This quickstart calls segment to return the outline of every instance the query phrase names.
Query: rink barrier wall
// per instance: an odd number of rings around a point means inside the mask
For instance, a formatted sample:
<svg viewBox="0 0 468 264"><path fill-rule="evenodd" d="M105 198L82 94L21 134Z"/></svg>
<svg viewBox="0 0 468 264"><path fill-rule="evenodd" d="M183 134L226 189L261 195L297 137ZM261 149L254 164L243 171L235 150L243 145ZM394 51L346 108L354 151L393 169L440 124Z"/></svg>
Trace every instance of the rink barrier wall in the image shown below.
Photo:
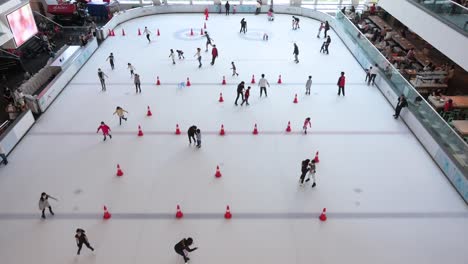
<svg viewBox="0 0 468 264"><path fill-rule="evenodd" d="M15 120L0 137L0 144L5 151L5 154L8 155L20 141L33 125L35 122L35 120L31 110L27 110L27 111L20 114Z"/></svg>
<svg viewBox="0 0 468 264"><path fill-rule="evenodd" d="M467 204L468 202L468 179L453 160L425 127L415 114L406 108L402 110L401 118L407 125L412 132L462 197ZM342 25L339 25L335 18L322 12L300 7L284 5L274 5L274 12L278 14L298 15L321 21L329 21L330 27L344 43L351 53L365 70L369 65L374 65L375 59L370 58L360 45L351 38ZM150 15L165 14L190 13L199 13L202 18L205 7L212 13L217 13L218 7L214 5L161 5L159 6L146 6L127 10L114 16L103 28L104 32L108 32L109 29L113 30L120 24L133 19ZM391 105L395 108L399 94L396 93L397 89L393 87L391 82L385 78L381 77L386 75L383 71L379 70L375 83L378 88ZM247 7L243 7L238 5L238 13L251 13L251 7L255 12L255 6ZM270 6L264 5L261 9L261 13L266 13Z"/></svg>

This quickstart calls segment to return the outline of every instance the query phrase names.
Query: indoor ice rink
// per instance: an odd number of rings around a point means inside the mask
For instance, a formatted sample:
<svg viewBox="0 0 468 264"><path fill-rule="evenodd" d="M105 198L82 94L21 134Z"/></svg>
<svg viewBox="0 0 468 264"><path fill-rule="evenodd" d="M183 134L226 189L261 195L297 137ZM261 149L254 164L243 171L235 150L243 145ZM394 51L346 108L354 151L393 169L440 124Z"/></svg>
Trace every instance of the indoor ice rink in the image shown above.
<svg viewBox="0 0 468 264"><path fill-rule="evenodd" d="M116 37L108 37L9 156L10 164L0 169L0 221L3 231L0 237L0 261L6 264L48 263L183 264L183 259L174 252L174 245L184 237L192 237L198 250L190 253L190 264L267 264L412 263L467 263L468 213L466 204L402 120L393 118L394 109L377 88L364 82L365 72L334 31L330 30L331 42L328 55L319 52L324 39L316 37L320 22L301 16L300 29L292 31L290 15L276 15L273 23L267 20L266 15L238 14L229 16L214 14L206 22L202 14L146 16L128 21L115 28ZM320 161L317 165L317 186L298 186L302 160L313 158L318 150ZM56 215L42 220L36 204L42 191L59 199L50 201ZM251 88L250 106L234 106L237 84L243 80ZM199 34L204 22L219 51L219 58L211 66L211 47L205 52L205 38ZM94 253L84 247L80 256L76 255L75 228L85 229ZM189 144L186 132L192 124L201 129L203 146L199 149ZM141 77L142 93L137 95L126 63L131 63ZM113 138L103 142L101 133L95 132L102 120L111 127ZM270 84L267 98L259 96L258 79L264 73ZM337 96L337 80L342 70L346 74L346 96ZM128 121L119 125L117 116L112 115L117 105L128 111ZM172 64L169 49L184 50L185 59ZM97 73L99 67L107 74L107 91L102 93ZM136 33L146 26L151 32L152 43ZM305 83L309 75L313 76L311 96L305 95ZM311 117L311 127L306 135L301 133L305 117ZM197 46L201 48L203 66L199 68L195 56ZM247 34L239 34L241 18L247 19ZM299 46L299 64L294 63L293 42ZM106 58L113 52L116 68L112 70ZM104 204L112 215L111 219L102 220ZM236 63L239 76L232 77L231 61ZM323 208L327 208L327 222L318 219ZM176 220L176 205L181 207L184 217ZM228 204L232 214L231 220L223 218ZM117 164L121 166L124 176L116 177ZM214 177L218 165L222 174L220 178ZM176 124L180 125L181 135L175 135ZM226 133L223 137L218 134L222 124ZM284 132L290 121L292 133ZM265 32L270 36L268 41L261 40ZM251 134L256 123L259 135ZM181 86L188 78L192 86ZM139 125L145 136L137 136ZM257 84L249 84L254 74ZM217 102L221 92L225 102ZM153 114L146 117L148 105ZM225 75L227 85L220 84ZM292 103L297 93L298 104ZM158 76L162 85L155 85ZM280 74L283 82L277 83Z"/></svg>

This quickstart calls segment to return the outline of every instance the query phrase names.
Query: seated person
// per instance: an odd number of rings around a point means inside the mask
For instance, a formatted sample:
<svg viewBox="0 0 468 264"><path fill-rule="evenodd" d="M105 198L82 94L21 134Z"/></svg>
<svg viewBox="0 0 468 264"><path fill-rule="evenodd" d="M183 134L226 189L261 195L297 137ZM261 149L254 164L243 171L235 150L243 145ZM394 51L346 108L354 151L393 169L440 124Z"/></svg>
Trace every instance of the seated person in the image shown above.
<svg viewBox="0 0 468 264"><path fill-rule="evenodd" d="M415 55L414 48L413 48L407 53L406 58L407 60L412 61L415 59Z"/></svg>
<svg viewBox="0 0 468 264"><path fill-rule="evenodd" d="M439 97L443 94L442 93L441 89L436 89L438 90L433 91L432 96L439 98L441 98Z"/></svg>
<svg viewBox="0 0 468 264"><path fill-rule="evenodd" d="M454 106L453 108L453 101L454 100L450 99L449 100L445 102L444 107L444 112L448 112L453 110Z"/></svg>

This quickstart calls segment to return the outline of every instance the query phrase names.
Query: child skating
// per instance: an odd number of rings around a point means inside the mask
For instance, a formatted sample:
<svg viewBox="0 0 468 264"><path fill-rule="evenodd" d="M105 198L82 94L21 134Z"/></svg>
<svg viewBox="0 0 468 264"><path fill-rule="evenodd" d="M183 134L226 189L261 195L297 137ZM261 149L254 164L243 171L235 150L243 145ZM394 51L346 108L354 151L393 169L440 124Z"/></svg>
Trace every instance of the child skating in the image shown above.
<svg viewBox="0 0 468 264"><path fill-rule="evenodd" d="M194 251L198 249L199 248L195 247L193 249L188 246L191 246L193 243L193 239L190 237L186 239L185 238L183 239L174 246L174 248L177 254L181 255L184 259L184 262L187 264L190 259L185 252L185 251L190 252Z"/></svg>
<svg viewBox="0 0 468 264"><path fill-rule="evenodd" d="M244 98L241 104L242 107L245 102L246 104L247 107L249 105L248 100L248 99L250 95L250 91L251 87L249 85L248 87L244 94Z"/></svg>
<svg viewBox="0 0 468 264"><path fill-rule="evenodd" d="M197 57L197 59L199 63L198 69L199 68L203 67L202 66L201 59L202 59L201 54L201 49L199 48L197 48L197 51L195 55L193 56L196 57Z"/></svg>
<svg viewBox="0 0 468 264"><path fill-rule="evenodd" d="M109 136L110 139L112 139L112 135L110 133L111 130L109 126L107 125L102 121L99 127L98 128L96 133L98 133L100 129L102 131L103 135L104 136L103 141L106 141L106 137Z"/></svg>
<svg viewBox="0 0 468 264"><path fill-rule="evenodd" d="M206 48L205 52L208 52L208 46L209 44L212 48L213 46L212 42L213 40L209 35L207 31L205 31L206 43Z"/></svg>
<svg viewBox="0 0 468 264"><path fill-rule="evenodd" d="M109 61L110 65L112 70L114 70L114 57L113 53L110 53L110 54L106 60L107 61Z"/></svg>
<svg viewBox="0 0 468 264"><path fill-rule="evenodd" d="M307 127L311 128L311 118L309 117L307 117L304 122L303 128L304 134L307 134Z"/></svg>
<svg viewBox="0 0 468 264"><path fill-rule="evenodd" d="M322 22L320 26L318 31L317 38L320 38L321 31L325 28L325 26L323 22Z"/></svg>
<svg viewBox="0 0 468 264"><path fill-rule="evenodd" d="M90 244L84 230L79 228L75 230L77 231L76 232L75 238L78 248L77 255L79 255L83 245L84 244L90 249L93 251L94 251L94 249Z"/></svg>
<svg viewBox="0 0 468 264"><path fill-rule="evenodd" d="M197 129L196 132L197 148L201 148L201 130L199 129Z"/></svg>
<svg viewBox="0 0 468 264"><path fill-rule="evenodd" d="M50 205L48 201L48 198L50 198L56 201L58 201L59 200L49 195L44 192L41 195L39 202L39 208L42 212L42 216L40 216L44 219L46 219L45 212L46 208L48 208L51 215L55 215L54 214Z"/></svg>
<svg viewBox="0 0 468 264"><path fill-rule="evenodd" d="M174 49L170 49L170 53L169 58L171 58L173 63L173 65L177 64L175 62L175 54L173 50Z"/></svg>
<svg viewBox="0 0 468 264"><path fill-rule="evenodd" d="M136 92L137 93L141 93L141 86L140 75L136 73L134 75L134 81Z"/></svg>
<svg viewBox="0 0 468 264"><path fill-rule="evenodd" d="M145 27L145 28L143 32L145 35L146 33L146 37L148 41L149 44L151 42L150 37L151 32L150 32L146 26Z"/></svg>
<svg viewBox="0 0 468 264"><path fill-rule="evenodd" d="M184 54L185 53L181 50L176 50L176 51L178 55L179 61L181 59L185 59Z"/></svg>
<svg viewBox="0 0 468 264"><path fill-rule="evenodd" d="M305 84L306 89L306 93L304 94L309 95L310 95L310 91L312 83L312 76L309 76L307 81L306 82L306 86Z"/></svg>
<svg viewBox="0 0 468 264"><path fill-rule="evenodd" d="M231 68L233 72L232 76L237 75L235 76L239 76L238 72L237 74L237 69L234 63L235 62L231 62L232 67Z"/></svg>
<svg viewBox="0 0 468 264"><path fill-rule="evenodd" d="M124 116L126 112L127 114L128 112L119 106L117 106L115 112L112 114L115 115L116 113L119 118L119 125L123 124L122 123L122 119L126 121L127 121L127 118Z"/></svg>
<svg viewBox="0 0 468 264"><path fill-rule="evenodd" d="M308 179L307 177L306 182L309 182L310 180L310 176L312 176L313 183L311 187L314 188L316 185L316 163L314 159L313 158L309 164L309 170Z"/></svg>
<svg viewBox="0 0 468 264"><path fill-rule="evenodd" d="M127 67L130 71L131 77L133 77L134 73L134 71L137 69L130 63L128 63L128 67Z"/></svg>

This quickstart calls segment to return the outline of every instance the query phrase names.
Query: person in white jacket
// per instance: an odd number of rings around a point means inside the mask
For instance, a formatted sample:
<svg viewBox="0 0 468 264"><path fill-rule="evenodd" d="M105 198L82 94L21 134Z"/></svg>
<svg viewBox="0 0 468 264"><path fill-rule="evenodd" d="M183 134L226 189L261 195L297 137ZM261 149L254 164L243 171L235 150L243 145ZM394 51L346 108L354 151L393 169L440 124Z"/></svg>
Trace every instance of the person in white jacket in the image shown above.
<svg viewBox="0 0 468 264"><path fill-rule="evenodd" d="M259 81L260 93L260 97L262 97L263 90L265 92L265 96L267 97L267 93L266 86L270 87L270 85L268 81L266 80L265 75L266 74L262 74L261 77L262 77Z"/></svg>
<svg viewBox="0 0 468 264"><path fill-rule="evenodd" d="M44 219L46 218L45 215L45 209L48 208L51 215L55 215L54 214L50 205L48 201L48 198L50 198L57 201L57 199L49 195L44 192L41 195L39 202L39 209L42 210L42 216L40 216Z"/></svg>

